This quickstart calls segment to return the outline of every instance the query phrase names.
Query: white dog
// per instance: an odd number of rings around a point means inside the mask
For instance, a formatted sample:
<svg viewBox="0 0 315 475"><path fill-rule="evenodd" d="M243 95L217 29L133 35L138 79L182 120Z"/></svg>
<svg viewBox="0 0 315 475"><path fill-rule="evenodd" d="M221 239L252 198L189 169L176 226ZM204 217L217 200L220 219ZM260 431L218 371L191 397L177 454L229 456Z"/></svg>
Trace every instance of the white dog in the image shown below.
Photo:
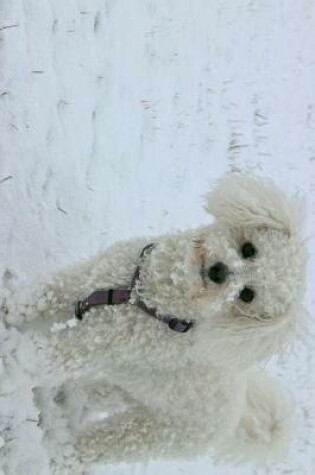
<svg viewBox="0 0 315 475"><path fill-rule="evenodd" d="M304 242L299 235L301 208L296 198L288 199L271 182L240 174L231 174L222 179L206 198L206 210L215 217L215 224L151 240L140 239L119 243L89 261L54 276L36 300L35 307L40 314L60 323L73 315L75 301L78 320L76 325L60 325L61 330L53 334L51 346L55 361L62 370L64 382L55 396L56 405L66 407L78 457L94 460L114 461L147 460L152 457L181 456L186 457L206 452L211 446L221 458L259 461L281 456L291 439L295 424L294 407L290 396L257 366L263 360L281 351L294 336L303 319L303 299L307 255Z"/></svg>

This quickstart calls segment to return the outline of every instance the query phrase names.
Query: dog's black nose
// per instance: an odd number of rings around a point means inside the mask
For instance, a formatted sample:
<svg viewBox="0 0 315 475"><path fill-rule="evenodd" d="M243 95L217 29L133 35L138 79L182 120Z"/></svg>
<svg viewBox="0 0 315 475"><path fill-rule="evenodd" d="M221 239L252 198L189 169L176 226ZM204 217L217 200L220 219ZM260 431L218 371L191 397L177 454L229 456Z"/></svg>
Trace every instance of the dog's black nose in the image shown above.
<svg viewBox="0 0 315 475"><path fill-rule="evenodd" d="M217 262L217 263L210 267L208 271L208 275L209 279L216 283L221 284L225 282L227 277L229 273L228 267L223 263L221 262Z"/></svg>

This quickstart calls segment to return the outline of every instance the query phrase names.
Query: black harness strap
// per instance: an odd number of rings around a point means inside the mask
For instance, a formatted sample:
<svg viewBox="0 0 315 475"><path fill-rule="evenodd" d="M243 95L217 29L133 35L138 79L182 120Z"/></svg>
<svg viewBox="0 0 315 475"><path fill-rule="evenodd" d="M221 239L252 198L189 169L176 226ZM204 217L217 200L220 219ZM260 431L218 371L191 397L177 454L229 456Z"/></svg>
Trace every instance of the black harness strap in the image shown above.
<svg viewBox="0 0 315 475"><path fill-rule="evenodd" d="M77 319L82 320L84 313L88 312L91 308L102 305L115 305L131 303L130 298L131 293L140 277L141 265L141 261L146 255L150 254L155 245L153 243L144 247L140 255L140 262L134 274L131 285L131 289L100 289L95 291L86 298L82 300L77 301L75 305L75 315ZM181 320L169 315L158 315L157 310L147 306L144 302L139 299L138 298L134 305L153 317L165 323L173 330L180 333L186 333L193 325L192 321Z"/></svg>
<svg viewBox="0 0 315 475"><path fill-rule="evenodd" d="M125 289L118 289L116 290L112 289L104 290L100 289L95 291L86 298L82 300L77 301L75 305L75 316L80 320L82 320L83 314L89 311L93 307L103 305L117 305L119 304L128 303L131 294L131 290Z"/></svg>

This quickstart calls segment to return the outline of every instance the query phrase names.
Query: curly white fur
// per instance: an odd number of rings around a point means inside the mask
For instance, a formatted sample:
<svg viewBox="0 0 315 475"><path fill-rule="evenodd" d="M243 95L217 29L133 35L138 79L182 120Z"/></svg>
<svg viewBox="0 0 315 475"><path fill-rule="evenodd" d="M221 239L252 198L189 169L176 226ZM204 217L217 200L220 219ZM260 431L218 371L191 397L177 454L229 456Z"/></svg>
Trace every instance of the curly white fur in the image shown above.
<svg viewBox="0 0 315 475"><path fill-rule="evenodd" d="M154 239L156 246L143 264L139 281L133 295L133 301L139 296L160 313L195 320L195 326L185 334L176 333L132 304L100 307L92 310L75 326L65 326L50 339L54 359L64 375L56 399L68 414L69 422L79 457L94 460L114 461L143 460L160 456L188 456L206 452L211 445L220 457L236 461L252 459L256 462L273 457L281 457L294 432L294 404L273 380L255 367L262 360L282 351L297 333L303 321L303 296L307 255L300 231L301 204L297 199L288 199L271 182L240 174L231 174L221 180L207 196L206 208L215 218L214 225ZM89 261L57 274L40 291L35 305L37 312L51 323L65 321L72 315L74 302L99 288L129 287L142 248L149 242L145 239L136 239L129 242L119 243ZM219 261L226 264L230 272L227 281L218 285L201 272L201 268L207 269ZM120 393L126 410L114 410L108 417L108 394ZM258 254L252 259L244 259L240 251L243 242L252 242ZM245 285L255 289L255 299L250 303L242 302L238 295Z"/></svg>

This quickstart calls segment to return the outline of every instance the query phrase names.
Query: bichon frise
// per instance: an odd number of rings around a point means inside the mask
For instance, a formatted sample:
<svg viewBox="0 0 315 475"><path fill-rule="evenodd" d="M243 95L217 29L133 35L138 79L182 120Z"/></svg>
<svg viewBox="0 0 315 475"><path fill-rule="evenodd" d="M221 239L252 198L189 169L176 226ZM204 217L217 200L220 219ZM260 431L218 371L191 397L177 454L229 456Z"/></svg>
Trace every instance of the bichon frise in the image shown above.
<svg viewBox="0 0 315 475"><path fill-rule="evenodd" d="M54 276L41 292L32 309L58 323L60 330L52 334L51 345L54 360L62 371L63 381L54 399L57 405L68 408L69 422L78 456L90 460L118 461L145 460L155 457L184 457L205 453L211 447L224 459L262 461L282 455L291 439L295 426L294 405L290 396L257 365L265 359L282 351L295 335L304 319L303 300L307 254L301 235L301 208L296 198L288 198L268 180L241 174L229 174L206 197L206 210L215 217L214 224L153 239L137 239L117 244L90 260ZM74 309L78 320L75 325L60 323L73 315ZM120 410L115 406L120 399Z"/></svg>

